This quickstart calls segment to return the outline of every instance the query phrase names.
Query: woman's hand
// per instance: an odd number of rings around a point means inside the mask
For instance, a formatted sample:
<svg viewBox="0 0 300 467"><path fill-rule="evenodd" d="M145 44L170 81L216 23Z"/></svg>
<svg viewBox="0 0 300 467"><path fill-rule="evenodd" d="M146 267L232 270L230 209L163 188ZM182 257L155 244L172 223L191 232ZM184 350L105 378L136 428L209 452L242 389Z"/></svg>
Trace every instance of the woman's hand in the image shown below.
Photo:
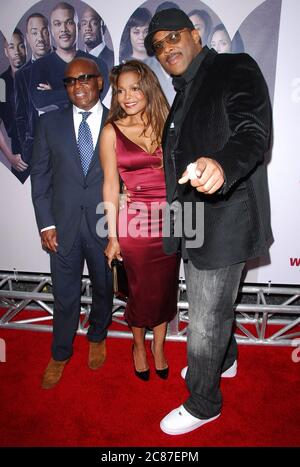
<svg viewBox="0 0 300 467"><path fill-rule="evenodd" d="M117 259L121 261L122 261L122 258L120 250L120 246L118 240L114 238L110 238L107 246L104 252L106 256L108 261L109 267L111 267L111 264L112 260L116 258Z"/></svg>
<svg viewBox="0 0 300 467"><path fill-rule="evenodd" d="M28 164L25 162L23 160L20 154L10 154L8 158L8 159L11 164L13 168L19 172L23 172L24 171L28 168Z"/></svg>
<svg viewBox="0 0 300 467"><path fill-rule="evenodd" d="M119 196L119 209L123 209L126 205L126 204L131 202L131 196L125 184L123 184L122 191L122 192Z"/></svg>

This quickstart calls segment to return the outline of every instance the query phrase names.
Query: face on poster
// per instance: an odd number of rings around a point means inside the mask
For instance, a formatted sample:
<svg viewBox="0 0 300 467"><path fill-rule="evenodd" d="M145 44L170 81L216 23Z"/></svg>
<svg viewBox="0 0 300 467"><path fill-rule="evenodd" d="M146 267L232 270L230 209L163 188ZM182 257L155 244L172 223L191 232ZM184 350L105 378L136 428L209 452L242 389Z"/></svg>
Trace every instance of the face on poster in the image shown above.
<svg viewBox="0 0 300 467"><path fill-rule="evenodd" d="M1 35L0 42L0 145L0 160L8 169L21 183L25 182L30 174L30 163L32 151L34 133L39 116L44 112L56 110L65 107L69 102L62 80L67 63L77 56L86 56L93 59L99 67L104 79L104 85L99 97L103 100L109 88L109 71L114 63L114 55L111 37L101 12L94 9L86 3L79 0L64 2L44 0L33 5L17 23L11 38L7 39Z"/></svg>

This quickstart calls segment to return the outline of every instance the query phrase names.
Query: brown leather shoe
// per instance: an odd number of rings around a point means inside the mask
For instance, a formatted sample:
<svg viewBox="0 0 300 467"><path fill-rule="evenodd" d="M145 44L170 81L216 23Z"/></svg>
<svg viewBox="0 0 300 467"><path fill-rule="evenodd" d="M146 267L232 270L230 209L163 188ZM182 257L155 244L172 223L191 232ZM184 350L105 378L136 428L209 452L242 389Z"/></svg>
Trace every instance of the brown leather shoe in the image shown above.
<svg viewBox="0 0 300 467"><path fill-rule="evenodd" d="M62 361L58 361L51 358L45 371L43 376L41 385L43 389L50 389L56 385L60 380L62 376L64 368L69 359Z"/></svg>
<svg viewBox="0 0 300 467"><path fill-rule="evenodd" d="M105 339L100 342L89 342L89 350L88 365L90 369L95 370L101 367L105 361L106 357L106 341Z"/></svg>

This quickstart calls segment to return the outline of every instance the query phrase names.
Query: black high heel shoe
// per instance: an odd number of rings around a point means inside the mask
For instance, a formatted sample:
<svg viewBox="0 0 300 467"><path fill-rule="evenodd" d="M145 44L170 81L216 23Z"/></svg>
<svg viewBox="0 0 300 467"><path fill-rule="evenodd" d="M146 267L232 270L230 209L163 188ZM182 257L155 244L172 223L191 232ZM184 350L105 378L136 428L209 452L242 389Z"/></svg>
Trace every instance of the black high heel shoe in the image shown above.
<svg viewBox="0 0 300 467"><path fill-rule="evenodd" d="M166 380L168 378L169 372L169 367L167 366L166 368L162 369L155 369L157 375L162 379Z"/></svg>
<svg viewBox="0 0 300 467"><path fill-rule="evenodd" d="M150 369L148 368L147 370L141 371L136 370L134 360L134 354L133 356L134 350L134 343L132 346L132 352L134 368L135 375L140 379L144 381L148 381L150 377Z"/></svg>
<svg viewBox="0 0 300 467"><path fill-rule="evenodd" d="M166 380L168 378L169 372L169 368L168 364L165 368L161 369L159 369L155 368L155 371L158 376L162 379ZM151 351L154 358L154 342L152 339L151 344Z"/></svg>

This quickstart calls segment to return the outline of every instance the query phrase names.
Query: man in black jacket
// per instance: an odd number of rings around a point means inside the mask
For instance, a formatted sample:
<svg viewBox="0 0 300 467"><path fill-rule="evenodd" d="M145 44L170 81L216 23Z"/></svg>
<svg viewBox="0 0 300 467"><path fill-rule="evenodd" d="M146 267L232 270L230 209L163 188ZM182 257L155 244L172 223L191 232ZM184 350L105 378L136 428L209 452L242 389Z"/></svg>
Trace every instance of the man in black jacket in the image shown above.
<svg viewBox="0 0 300 467"><path fill-rule="evenodd" d="M15 90L14 85L16 72L23 66L26 61L26 49L24 37L21 31L17 27L14 31L10 41L4 40L4 51L9 63L9 67L0 76L0 78L5 82L5 101L0 103L0 125L2 120L7 133L7 134L11 140L11 156L9 160L11 164L13 173L17 175L26 170L27 166L26 161L23 160L21 156L21 146L17 131L16 118L15 95Z"/></svg>
<svg viewBox="0 0 300 467"><path fill-rule="evenodd" d="M38 112L35 108L31 100L30 93L30 88L31 84L33 63L51 52L51 48L50 35L47 18L40 13L34 11L26 20L26 38L31 50L31 56L27 62L21 68L16 71L14 84L15 89L16 122L18 135L22 151L22 158L28 165L26 171L14 173L23 184L30 174L30 166L34 134L38 118Z"/></svg>
<svg viewBox="0 0 300 467"><path fill-rule="evenodd" d="M233 306L236 299L243 268L248 259L267 254L272 238L265 154L269 147L271 126L271 112L267 88L263 77L256 62L246 54L219 54L202 46L199 34L185 13L176 9L168 9L155 14L150 23L145 45L149 52L154 52L161 65L173 78L173 83L177 93L166 124L163 137L164 162L167 190L167 199L170 204L176 200L182 208L184 221L190 216L192 221L196 221L195 209L202 205L204 215L203 222L196 226L196 238L187 238L185 221L182 238L173 235L165 239L165 248L170 254L180 247L185 261L185 274L189 306L189 321L187 347L188 357L188 368L183 371L190 394L184 404L169 413L161 422L161 429L168 434L176 435L189 432L220 416L222 404L220 385L220 376L234 376L236 372L237 346L232 331L234 317ZM197 240L197 235L204 235L203 243ZM187 214L186 207L191 208Z"/></svg>

